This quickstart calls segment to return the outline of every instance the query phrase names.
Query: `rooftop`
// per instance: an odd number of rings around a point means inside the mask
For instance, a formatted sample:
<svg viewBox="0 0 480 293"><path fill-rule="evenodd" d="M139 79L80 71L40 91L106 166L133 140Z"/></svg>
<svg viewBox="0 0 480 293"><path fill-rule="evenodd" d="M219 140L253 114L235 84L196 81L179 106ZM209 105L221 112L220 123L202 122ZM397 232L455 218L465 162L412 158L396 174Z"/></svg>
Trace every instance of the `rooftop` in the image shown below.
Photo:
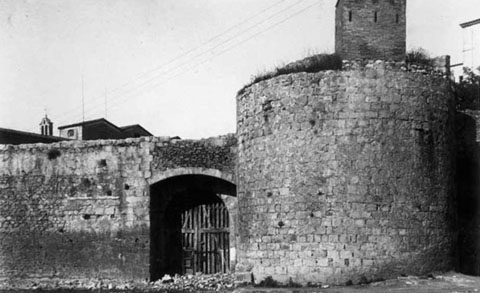
<svg viewBox="0 0 480 293"><path fill-rule="evenodd" d="M59 125L58 129L62 129L72 127L79 126L83 126L98 123L104 123L109 124L109 125L122 131L121 128L120 128L107 120L103 118L99 118L99 119L92 120L80 122L72 124L60 126Z"/></svg>

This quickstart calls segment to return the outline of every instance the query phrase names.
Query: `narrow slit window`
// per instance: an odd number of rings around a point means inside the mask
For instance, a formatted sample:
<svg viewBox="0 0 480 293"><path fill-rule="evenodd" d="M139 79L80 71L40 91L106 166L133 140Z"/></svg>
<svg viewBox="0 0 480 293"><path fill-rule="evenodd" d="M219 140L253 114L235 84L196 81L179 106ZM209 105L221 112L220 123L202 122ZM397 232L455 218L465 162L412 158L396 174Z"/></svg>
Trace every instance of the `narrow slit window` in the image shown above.
<svg viewBox="0 0 480 293"><path fill-rule="evenodd" d="M374 22L376 23L378 20L378 14L376 11L374 14Z"/></svg>
<svg viewBox="0 0 480 293"><path fill-rule="evenodd" d="M352 11L349 11L349 20L351 23L352 19Z"/></svg>
<svg viewBox="0 0 480 293"><path fill-rule="evenodd" d="M399 18L399 14L396 14L396 23L398 24L400 19Z"/></svg>

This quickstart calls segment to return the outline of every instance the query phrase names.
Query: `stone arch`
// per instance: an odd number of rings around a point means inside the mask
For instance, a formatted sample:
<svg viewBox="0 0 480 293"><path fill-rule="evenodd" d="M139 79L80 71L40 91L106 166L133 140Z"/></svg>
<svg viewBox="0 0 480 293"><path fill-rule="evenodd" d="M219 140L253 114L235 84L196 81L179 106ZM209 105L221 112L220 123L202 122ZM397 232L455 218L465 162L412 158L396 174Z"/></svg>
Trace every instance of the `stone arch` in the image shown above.
<svg viewBox="0 0 480 293"><path fill-rule="evenodd" d="M160 278L166 273L179 273L180 267L179 258L182 254L180 247L176 252L171 249L166 253L161 251L167 246L171 247L175 243L179 243L178 237L182 236L179 226L179 214L196 206L221 202L228 212L230 242L228 247L230 251L224 255L229 256L229 262L226 266L230 269L234 269L236 262L237 209L236 188L233 174L215 169L192 167L170 169L156 173L148 179L150 200L150 237L151 241L150 258L150 275L151 281Z"/></svg>
<svg viewBox="0 0 480 293"><path fill-rule="evenodd" d="M233 184L236 184L235 178L234 174L216 169L205 168L197 167L184 167L182 168L178 168L170 169L162 171L159 171L151 176L147 181L148 185L152 185L163 180L173 177L177 176L186 175L202 175L214 177L227 181Z"/></svg>

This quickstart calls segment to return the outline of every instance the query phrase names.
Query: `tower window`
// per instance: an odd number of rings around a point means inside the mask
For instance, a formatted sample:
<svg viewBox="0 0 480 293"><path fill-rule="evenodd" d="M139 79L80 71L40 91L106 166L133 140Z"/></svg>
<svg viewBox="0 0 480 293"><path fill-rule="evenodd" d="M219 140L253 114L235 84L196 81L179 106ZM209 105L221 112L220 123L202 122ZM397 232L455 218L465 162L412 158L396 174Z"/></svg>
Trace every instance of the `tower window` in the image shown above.
<svg viewBox="0 0 480 293"><path fill-rule="evenodd" d="M376 23L378 20L378 14L376 11L374 14L374 22Z"/></svg>
<svg viewBox="0 0 480 293"><path fill-rule="evenodd" d="M352 11L349 11L349 20L351 23L352 19Z"/></svg>
<svg viewBox="0 0 480 293"><path fill-rule="evenodd" d="M399 14L396 14L396 22L398 25L399 21Z"/></svg>

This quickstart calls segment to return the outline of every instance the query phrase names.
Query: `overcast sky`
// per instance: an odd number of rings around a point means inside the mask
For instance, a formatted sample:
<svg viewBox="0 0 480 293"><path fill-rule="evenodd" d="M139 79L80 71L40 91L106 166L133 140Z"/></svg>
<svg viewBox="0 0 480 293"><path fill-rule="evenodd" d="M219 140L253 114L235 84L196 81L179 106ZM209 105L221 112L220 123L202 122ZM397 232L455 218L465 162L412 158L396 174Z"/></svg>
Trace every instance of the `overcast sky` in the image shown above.
<svg viewBox="0 0 480 293"><path fill-rule="evenodd" d="M0 127L35 132L39 131L38 125L46 110L54 125L56 135L58 126L82 121L82 81L86 120L104 117L119 126L139 123L156 136L180 136L184 138L200 138L235 132L235 94L252 76L281 64L297 60L313 53L334 52L334 8L336 0L7 0L0 0ZM458 23L480 18L480 0L408 0L407 19L407 49L423 47L433 56L451 54L453 63L462 62L462 32Z"/></svg>

